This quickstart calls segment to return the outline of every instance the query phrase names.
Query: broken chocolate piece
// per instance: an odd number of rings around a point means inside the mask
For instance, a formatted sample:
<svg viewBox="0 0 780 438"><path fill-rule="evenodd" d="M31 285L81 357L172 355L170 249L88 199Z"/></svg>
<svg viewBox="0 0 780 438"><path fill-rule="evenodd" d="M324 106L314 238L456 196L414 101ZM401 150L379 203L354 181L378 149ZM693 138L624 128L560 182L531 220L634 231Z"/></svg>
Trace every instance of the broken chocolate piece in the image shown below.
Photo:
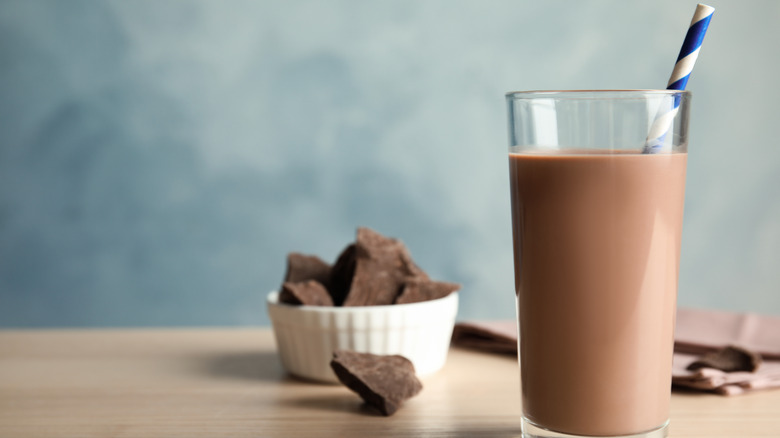
<svg viewBox="0 0 780 438"><path fill-rule="evenodd" d="M289 282L296 283L311 280L315 280L327 287L331 271L331 266L316 256L302 254L293 252L288 255L287 271L285 275L284 282Z"/></svg>
<svg viewBox="0 0 780 438"><path fill-rule="evenodd" d="M356 262L356 246L350 243L342 252L339 256L331 271L329 282L329 289L335 305L340 306L342 305L349 292L350 286L353 280Z"/></svg>
<svg viewBox="0 0 780 438"><path fill-rule="evenodd" d="M403 401L414 396L422 390L422 385L416 376L413 364L405 357L398 355L378 355L341 350L336 350L333 355L333 359L330 364L337 377L342 383L355 392L368 404L376 408L385 416L389 416L395 413Z"/></svg>
<svg viewBox="0 0 780 438"><path fill-rule="evenodd" d="M725 372L742 371L754 372L758 368L762 361L761 357L759 354L737 346L728 346L719 350L704 355L690 364L687 368L689 370L696 370L702 368L714 368Z"/></svg>
<svg viewBox="0 0 780 438"><path fill-rule="evenodd" d="M333 306L333 302L331 297L327 290L322 284L315 280L309 280L301 282L284 282L279 297L279 301L283 303L299 305L324 306Z"/></svg>
<svg viewBox="0 0 780 438"><path fill-rule="evenodd" d="M354 253L355 261L354 274L343 305L348 306L388 305L394 303L404 284L408 279L417 277L427 279L427 275L413 262L409 253L404 244L399 240L386 237L368 228L362 227L358 229Z"/></svg>
<svg viewBox="0 0 780 438"><path fill-rule="evenodd" d="M395 299L395 304L403 304L420 302L442 298L447 296L453 292L460 289L460 285L455 283L445 282L440 282L419 278L414 278L406 281L404 285L401 294Z"/></svg>

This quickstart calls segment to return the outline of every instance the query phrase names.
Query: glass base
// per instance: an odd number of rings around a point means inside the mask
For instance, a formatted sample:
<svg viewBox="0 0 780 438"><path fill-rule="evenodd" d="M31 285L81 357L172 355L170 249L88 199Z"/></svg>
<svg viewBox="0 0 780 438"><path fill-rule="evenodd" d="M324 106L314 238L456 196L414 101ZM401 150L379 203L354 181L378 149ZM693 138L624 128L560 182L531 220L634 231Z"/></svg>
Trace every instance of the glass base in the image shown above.
<svg viewBox="0 0 780 438"><path fill-rule="evenodd" d="M532 423L524 417L522 419L522 438L592 438L595 436L589 435L576 435L557 432L542 428ZM600 435L599 436L614 438L666 438L668 434L668 421L656 429L635 434L623 435L610 435L606 436Z"/></svg>

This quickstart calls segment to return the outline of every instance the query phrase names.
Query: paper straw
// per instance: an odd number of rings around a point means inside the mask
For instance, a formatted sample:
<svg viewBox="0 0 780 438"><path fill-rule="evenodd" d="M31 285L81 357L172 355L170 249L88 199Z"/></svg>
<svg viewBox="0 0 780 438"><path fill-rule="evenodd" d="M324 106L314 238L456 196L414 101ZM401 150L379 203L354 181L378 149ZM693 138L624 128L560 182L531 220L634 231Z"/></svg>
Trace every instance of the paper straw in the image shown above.
<svg viewBox="0 0 780 438"><path fill-rule="evenodd" d="M710 5L698 4L685 38L672 73L667 85L667 89L674 90L684 90L696 61L714 10ZM672 110L666 111L660 110L649 131L643 153L655 153L667 151L670 146L664 145L664 139L679 109L680 97L676 95Z"/></svg>

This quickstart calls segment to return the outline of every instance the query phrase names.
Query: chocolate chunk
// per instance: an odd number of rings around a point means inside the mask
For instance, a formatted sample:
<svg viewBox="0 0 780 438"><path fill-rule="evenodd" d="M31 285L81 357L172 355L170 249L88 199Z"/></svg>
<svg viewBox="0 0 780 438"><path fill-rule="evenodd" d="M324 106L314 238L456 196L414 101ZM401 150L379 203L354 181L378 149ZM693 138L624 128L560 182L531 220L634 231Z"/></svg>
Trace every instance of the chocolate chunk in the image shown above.
<svg viewBox="0 0 780 438"><path fill-rule="evenodd" d="M445 282L440 282L419 278L413 278L405 282L402 292L395 300L395 304L402 304L420 302L442 298L447 296L451 293L460 289L460 285L455 283Z"/></svg>
<svg viewBox="0 0 780 438"><path fill-rule="evenodd" d="M354 276L356 263L356 246L351 244L342 251L332 269L329 282L329 290L336 306L341 306L348 294Z"/></svg>
<svg viewBox="0 0 780 438"><path fill-rule="evenodd" d="M711 353L706 354L690 364L687 368L689 370L696 370L702 368L713 368L727 372L740 371L745 371L754 372L760 365L762 360L759 354L737 346L729 346Z"/></svg>
<svg viewBox="0 0 780 438"><path fill-rule="evenodd" d="M330 364L337 377L342 383L355 392L368 404L376 408L385 416L389 416L395 413L403 401L414 396L422 390L422 385L416 376L413 364L403 356L397 355L378 355L341 350L336 350Z"/></svg>
<svg viewBox="0 0 780 438"><path fill-rule="evenodd" d="M284 281L296 283L311 280L315 280L327 287L331 271L331 266L316 256L307 255L299 253L290 253L288 256L287 270Z"/></svg>
<svg viewBox="0 0 780 438"><path fill-rule="evenodd" d="M403 285L408 279L416 277L427 279L427 275L413 262L409 253L404 244L398 240L385 237L370 229L362 227L358 229L354 253L355 261L354 274L347 295L342 305L347 306L389 305L394 303Z"/></svg>
<svg viewBox="0 0 780 438"><path fill-rule="evenodd" d="M279 301L283 303L301 305L324 306L333 306L333 302L331 297L327 290L322 284L315 280L309 280L301 282L284 282L279 297Z"/></svg>

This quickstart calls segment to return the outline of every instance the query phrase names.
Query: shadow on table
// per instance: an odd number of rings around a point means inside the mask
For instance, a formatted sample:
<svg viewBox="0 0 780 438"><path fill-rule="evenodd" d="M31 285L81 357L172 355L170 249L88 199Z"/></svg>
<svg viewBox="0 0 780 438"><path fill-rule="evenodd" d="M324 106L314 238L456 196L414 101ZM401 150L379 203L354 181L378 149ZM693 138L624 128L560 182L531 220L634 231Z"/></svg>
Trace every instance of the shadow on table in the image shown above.
<svg viewBox="0 0 780 438"><path fill-rule="evenodd" d="M300 408L345 413L352 413L365 416L374 417L383 417L379 412L360 400L358 396L345 390L343 394L329 394L303 397L285 400L284 404Z"/></svg>
<svg viewBox="0 0 780 438"><path fill-rule="evenodd" d="M469 428L454 430L445 430L442 435L451 438L469 438L473 437L488 438L522 438L522 434L519 428L515 428L504 430L494 428L488 429L480 428L474 427L476 428Z"/></svg>
<svg viewBox="0 0 780 438"><path fill-rule="evenodd" d="M282 368L278 356L275 352L243 352L239 353L233 353L204 358L206 373L215 377L224 377L237 379L254 380L286 380L290 378Z"/></svg>

